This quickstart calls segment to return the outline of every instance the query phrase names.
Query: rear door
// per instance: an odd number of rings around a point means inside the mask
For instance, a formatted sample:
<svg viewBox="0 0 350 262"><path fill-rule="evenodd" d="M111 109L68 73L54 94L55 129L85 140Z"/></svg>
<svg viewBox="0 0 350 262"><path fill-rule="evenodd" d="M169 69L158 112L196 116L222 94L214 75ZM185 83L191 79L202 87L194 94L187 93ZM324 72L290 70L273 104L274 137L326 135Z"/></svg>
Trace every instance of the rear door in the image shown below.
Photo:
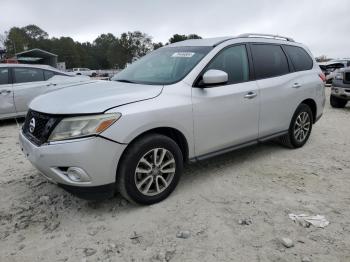
<svg viewBox="0 0 350 262"><path fill-rule="evenodd" d="M0 119L3 118L9 117L13 115L15 115L16 112L14 104L13 89L12 84L10 80L10 73L9 68L0 67Z"/></svg>
<svg viewBox="0 0 350 262"><path fill-rule="evenodd" d="M19 67L17 68L13 68L14 80L13 88L14 90L14 98L16 109L18 114L24 114L28 109L29 103L36 97L41 94L48 83L44 80L44 73L42 69L36 68Z"/></svg>
<svg viewBox="0 0 350 262"><path fill-rule="evenodd" d="M260 110L259 137L261 138L288 130L291 118L296 108L298 101L297 90L300 86L299 80L297 74L291 74L292 71L290 62L281 46L277 44L259 43L253 43L251 46L255 75L259 89L260 99Z"/></svg>

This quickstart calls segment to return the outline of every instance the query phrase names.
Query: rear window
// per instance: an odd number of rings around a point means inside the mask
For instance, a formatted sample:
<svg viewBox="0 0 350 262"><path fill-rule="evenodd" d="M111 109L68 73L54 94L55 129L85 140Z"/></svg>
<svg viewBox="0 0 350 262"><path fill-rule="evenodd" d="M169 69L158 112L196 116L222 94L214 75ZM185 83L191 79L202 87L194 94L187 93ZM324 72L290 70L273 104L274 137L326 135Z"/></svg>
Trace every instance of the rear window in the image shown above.
<svg viewBox="0 0 350 262"><path fill-rule="evenodd" d="M6 68L0 68L0 85L4 84L8 84L9 80L8 82L8 69Z"/></svg>
<svg viewBox="0 0 350 262"><path fill-rule="evenodd" d="M258 44L253 44L252 47L253 62L254 64L256 78L259 79L274 77L283 75L289 73L289 68L287 59L285 54L282 49L280 45Z"/></svg>
<svg viewBox="0 0 350 262"><path fill-rule="evenodd" d="M42 69L30 68L14 68L15 78L15 83L35 82L38 81L44 81L44 76L43 71Z"/></svg>
<svg viewBox="0 0 350 262"><path fill-rule="evenodd" d="M291 60L294 67L295 71L301 71L308 70L312 69L313 65L313 61L311 57L309 55L303 48L294 46L284 46L285 49L287 54Z"/></svg>

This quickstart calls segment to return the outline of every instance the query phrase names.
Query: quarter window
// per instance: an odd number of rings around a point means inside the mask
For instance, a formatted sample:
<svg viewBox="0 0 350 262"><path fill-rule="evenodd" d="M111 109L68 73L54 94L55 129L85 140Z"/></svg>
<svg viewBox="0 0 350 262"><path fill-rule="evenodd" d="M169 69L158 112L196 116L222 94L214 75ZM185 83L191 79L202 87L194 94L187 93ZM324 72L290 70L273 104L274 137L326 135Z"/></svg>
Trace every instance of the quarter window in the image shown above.
<svg viewBox="0 0 350 262"><path fill-rule="evenodd" d="M0 85L4 84L8 84L9 80L8 82L8 69L6 68L0 68Z"/></svg>
<svg viewBox="0 0 350 262"><path fill-rule="evenodd" d="M221 51L210 63L207 68L207 70L213 69L225 71L228 75L228 84L230 84L248 81L249 79L249 65L245 45L235 46L229 47Z"/></svg>
<svg viewBox="0 0 350 262"><path fill-rule="evenodd" d="M16 68L14 69L15 77L15 82L18 83L33 82L40 81L44 81L44 76L43 71L42 69L30 68Z"/></svg>
<svg viewBox="0 0 350 262"><path fill-rule="evenodd" d="M289 73L289 68L287 59L280 45L276 45L260 44L253 44L252 47L252 52L255 71L256 79L260 79L274 77L283 75Z"/></svg>
<svg viewBox="0 0 350 262"><path fill-rule="evenodd" d="M305 50L299 47L293 46L286 46L288 45L284 46L286 52L290 58L294 67L295 71L301 71L308 70L312 69L313 65L313 61L310 56L309 56Z"/></svg>
<svg viewBox="0 0 350 262"><path fill-rule="evenodd" d="M45 70L44 73L45 80L49 80L50 79L57 74L54 73L56 72Z"/></svg>

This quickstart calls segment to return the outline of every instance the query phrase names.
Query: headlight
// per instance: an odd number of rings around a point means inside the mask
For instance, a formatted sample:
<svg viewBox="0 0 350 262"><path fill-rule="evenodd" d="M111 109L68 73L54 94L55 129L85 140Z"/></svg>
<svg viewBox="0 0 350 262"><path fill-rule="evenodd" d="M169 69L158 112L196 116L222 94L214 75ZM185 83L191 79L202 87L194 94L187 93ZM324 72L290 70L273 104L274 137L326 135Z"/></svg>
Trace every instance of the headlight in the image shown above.
<svg viewBox="0 0 350 262"><path fill-rule="evenodd" d="M121 117L121 113L110 113L112 114L91 115L87 116L73 117L66 118L60 121L60 122L55 128L49 137L48 141L54 141L75 138L87 136L92 135L97 135L105 130L109 127Z"/></svg>
<svg viewBox="0 0 350 262"><path fill-rule="evenodd" d="M338 80L343 80L343 74L341 73L339 73L335 75L335 79Z"/></svg>

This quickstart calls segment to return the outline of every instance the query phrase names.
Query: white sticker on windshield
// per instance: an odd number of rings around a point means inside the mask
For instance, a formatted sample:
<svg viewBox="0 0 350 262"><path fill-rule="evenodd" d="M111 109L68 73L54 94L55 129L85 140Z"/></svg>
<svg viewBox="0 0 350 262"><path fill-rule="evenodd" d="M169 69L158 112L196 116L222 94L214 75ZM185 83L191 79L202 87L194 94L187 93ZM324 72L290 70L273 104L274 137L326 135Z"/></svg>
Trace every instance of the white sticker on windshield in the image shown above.
<svg viewBox="0 0 350 262"><path fill-rule="evenodd" d="M192 56L196 53L192 52L177 52L173 54L172 57L187 58L193 57Z"/></svg>

